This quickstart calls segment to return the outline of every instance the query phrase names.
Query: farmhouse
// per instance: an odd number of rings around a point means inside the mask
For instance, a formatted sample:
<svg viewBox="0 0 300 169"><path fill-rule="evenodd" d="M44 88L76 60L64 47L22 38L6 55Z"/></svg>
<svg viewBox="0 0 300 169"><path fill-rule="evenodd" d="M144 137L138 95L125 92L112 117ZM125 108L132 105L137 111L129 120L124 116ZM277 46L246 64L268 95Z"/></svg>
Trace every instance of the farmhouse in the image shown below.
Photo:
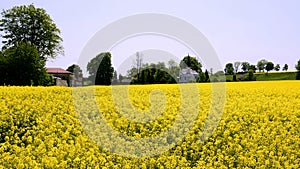
<svg viewBox="0 0 300 169"><path fill-rule="evenodd" d="M55 80L55 85L60 86L71 86L71 81L69 80L71 80L73 75L72 72L67 71L61 68L46 68L47 73L53 76Z"/></svg>
<svg viewBox="0 0 300 169"><path fill-rule="evenodd" d="M190 68L191 67L187 67L183 69L180 69L179 76L179 83L182 83L195 82L198 76L198 73Z"/></svg>

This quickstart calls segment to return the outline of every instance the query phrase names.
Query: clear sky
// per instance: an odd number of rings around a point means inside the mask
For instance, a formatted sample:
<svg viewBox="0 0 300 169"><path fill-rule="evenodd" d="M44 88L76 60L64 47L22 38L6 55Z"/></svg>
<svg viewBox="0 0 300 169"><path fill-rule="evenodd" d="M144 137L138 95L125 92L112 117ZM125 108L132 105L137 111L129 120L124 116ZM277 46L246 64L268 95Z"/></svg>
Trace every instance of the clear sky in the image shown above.
<svg viewBox="0 0 300 169"><path fill-rule="evenodd" d="M282 65L286 63L289 65L289 69L294 69L296 63L300 58L300 0L204 0L153 0L149 1L133 0L90 0L86 1L50 0L2 0L0 3L1 10L10 8L16 5L33 4L38 7L44 8L54 21L60 30L65 50L65 56L58 56L56 60L47 63L47 67L59 67L66 68L73 63L76 63L81 52L86 44L93 35L107 25L119 19L136 14L147 13L158 13L171 15L182 19L190 23L203 33L213 46L217 53L222 65L224 65L228 62L241 61L247 61L255 65L259 59L266 59ZM127 42L132 51L126 53L126 42L123 43L124 56L121 56L120 51L112 51L114 65L117 66L121 64L122 60L126 60L131 52L135 50L133 45L138 44L138 39L132 39L131 43ZM145 50L157 47L157 39L150 37L143 46L136 47L136 51ZM192 52L183 48L178 48L175 44L174 48L164 49L180 58L187 54Z"/></svg>

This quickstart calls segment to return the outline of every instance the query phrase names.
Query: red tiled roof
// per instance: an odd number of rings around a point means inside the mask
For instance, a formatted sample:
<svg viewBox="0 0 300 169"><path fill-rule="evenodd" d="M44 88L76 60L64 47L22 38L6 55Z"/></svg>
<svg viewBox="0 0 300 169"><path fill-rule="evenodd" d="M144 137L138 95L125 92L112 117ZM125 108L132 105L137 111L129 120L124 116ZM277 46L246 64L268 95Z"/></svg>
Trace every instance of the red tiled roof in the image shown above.
<svg viewBox="0 0 300 169"><path fill-rule="evenodd" d="M72 72L67 71L61 68L46 68L47 73L52 74L72 74Z"/></svg>

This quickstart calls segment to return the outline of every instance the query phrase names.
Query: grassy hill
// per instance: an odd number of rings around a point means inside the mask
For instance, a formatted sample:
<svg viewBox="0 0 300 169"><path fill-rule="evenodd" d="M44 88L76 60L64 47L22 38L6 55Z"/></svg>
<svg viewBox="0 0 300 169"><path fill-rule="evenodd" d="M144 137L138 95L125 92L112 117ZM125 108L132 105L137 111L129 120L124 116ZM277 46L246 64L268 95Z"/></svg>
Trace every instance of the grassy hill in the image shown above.
<svg viewBox="0 0 300 169"><path fill-rule="evenodd" d="M258 81L264 81L281 80L296 80L296 72L272 72L268 73L255 73L256 79Z"/></svg>
<svg viewBox="0 0 300 169"><path fill-rule="evenodd" d="M296 80L296 73L298 72L271 72L267 73L255 73L254 76L256 77L256 81L266 81L283 80ZM232 81L233 79L233 75L226 75L226 80L228 81Z"/></svg>

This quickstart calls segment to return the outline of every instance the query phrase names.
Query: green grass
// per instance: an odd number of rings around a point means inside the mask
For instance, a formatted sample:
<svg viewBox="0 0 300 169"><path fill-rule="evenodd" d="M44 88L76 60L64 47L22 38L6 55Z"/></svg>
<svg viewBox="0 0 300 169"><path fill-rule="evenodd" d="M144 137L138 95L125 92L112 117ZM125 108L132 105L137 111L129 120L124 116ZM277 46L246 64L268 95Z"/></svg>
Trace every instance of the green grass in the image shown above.
<svg viewBox="0 0 300 169"><path fill-rule="evenodd" d="M255 74L257 82L258 81L264 81L281 80L296 80L296 72L271 72L269 73L257 73Z"/></svg>
<svg viewBox="0 0 300 169"><path fill-rule="evenodd" d="M256 77L256 81L266 81L283 80L296 80L296 73L298 72L270 72L268 73L264 72L266 73L255 73L254 76ZM233 76L234 75L226 75L226 79L228 80L232 80ZM240 75L237 75L237 79L238 77Z"/></svg>

